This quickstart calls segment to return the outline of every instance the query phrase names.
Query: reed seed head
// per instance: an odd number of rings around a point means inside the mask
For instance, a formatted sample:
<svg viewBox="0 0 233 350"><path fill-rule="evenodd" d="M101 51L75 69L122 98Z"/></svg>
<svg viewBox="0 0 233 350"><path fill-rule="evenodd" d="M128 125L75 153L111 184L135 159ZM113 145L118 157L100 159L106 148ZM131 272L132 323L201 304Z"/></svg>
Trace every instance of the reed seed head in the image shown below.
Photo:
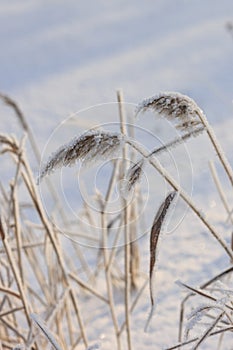
<svg viewBox="0 0 233 350"><path fill-rule="evenodd" d="M105 131L91 131L93 132L88 132L80 136L73 139L68 143L62 146L55 152L51 156L42 168L39 177L38 182L45 176L51 173L58 168L65 166L72 166L78 159L86 163L95 160L105 160L111 158L117 154L120 150L122 143L123 138L121 134L107 132Z"/></svg>
<svg viewBox="0 0 233 350"><path fill-rule="evenodd" d="M126 175L126 181L127 185L125 189L127 191L125 192L130 192L139 181L141 177L142 173L143 166L144 162L144 159L142 159L140 160L132 166L129 169Z"/></svg>
<svg viewBox="0 0 233 350"><path fill-rule="evenodd" d="M203 113L194 100L187 96L176 92L163 92L156 96L143 100L141 104L140 103L136 110L136 115L140 113L140 112L144 112L150 109L164 116L169 120L174 121L176 128L181 131L191 131L202 124L202 123L198 115Z"/></svg>

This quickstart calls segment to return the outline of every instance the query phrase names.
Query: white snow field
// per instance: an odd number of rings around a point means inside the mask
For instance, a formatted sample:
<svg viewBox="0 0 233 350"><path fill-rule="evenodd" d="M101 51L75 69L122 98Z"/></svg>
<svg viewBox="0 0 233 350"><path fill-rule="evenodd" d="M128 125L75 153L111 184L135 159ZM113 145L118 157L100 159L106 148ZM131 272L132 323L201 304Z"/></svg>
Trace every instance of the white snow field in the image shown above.
<svg viewBox="0 0 233 350"><path fill-rule="evenodd" d="M116 90L122 88L128 113L133 114L134 106L145 98L163 91L177 91L191 96L205 112L216 133L229 161L233 165L232 141L233 119L233 40L225 25L233 19L233 0L159 0L149 1L97 0L93 1L61 0L0 0L0 91L14 98L19 104L32 128L44 160L63 143L87 129L100 125L112 128L111 123L118 123L116 100ZM228 267L230 263L225 252L192 212L179 200L176 214L169 224L170 234L164 233L160 246L156 286L158 304L148 332L143 332L150 309L149 289L147 287L132 315L132 342L134 350L159 350L168 348L178 343L179 306L186 293L175 281L179 280L196 288ZM208 160L214 160L228 201L232 203L233 195L229 182L205 133L204 134L172 150L170 156L163 155L160 159L163 165L177 177L203 211L229 245L232 229L210 174ZM90 298L85 305L87 313L93 314L95 321L88 330L88 336L92 344L101 350L116 349L111 317ZM142 217L146 233L157 210L169 187L154 171L148 169L146 176L149 182L143 181L144 198L146 203ZM140 142L151 150L154 141L158 137L162 140L170 139L171 126L148 113L137 120L138 128L136 132ZM81 205L80 190L72 191L77 182L75 178L58 194L67 196L67 212L76 210ZM1 131L20 134L16 120L8 117L6 108L1 105ZM141 238L141 270L148 275L149 263L149 237L147 233ZM87 190L90 194L94 194L94 184L103 191L105 182L88 168L85 179L91 182ZM212 337L201 345L200 349L207 350L217 349L216 337ZM233 337L231 332L223 340L223 350L233 350ZM124 316L123 293L118 292L117 309L119 315ZM60 173L52 175L55 184L60 185ZM42 186L42 195L45 205L49 206ZM104 293L105 284L100 281L99 290ZM70 179L76 172L69 169L67 173ZM192 349L191 344L183 349Z"/></svg>

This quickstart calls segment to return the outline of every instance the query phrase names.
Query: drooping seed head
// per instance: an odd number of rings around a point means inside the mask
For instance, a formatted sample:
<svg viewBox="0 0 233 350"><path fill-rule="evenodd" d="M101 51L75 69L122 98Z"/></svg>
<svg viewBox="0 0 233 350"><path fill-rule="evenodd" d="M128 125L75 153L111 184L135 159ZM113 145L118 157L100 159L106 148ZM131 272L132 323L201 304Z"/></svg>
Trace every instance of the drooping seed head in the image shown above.
<svg viewBox="0 0 233 350"><path fill-rule="evenodd" d="M127 193L129 193L139 181L141 177L142 173L143 166L144 162L144 159L139 160L139 161L129 168L128 172L127 172L125 180L127 185L125 189Z"/></svg>
<svg viewBox="0 0 233 350"><path fill-rule="evenodd" d="M58 168L65 166L69 166L73 165L76 161L80 160L87 163L93 160L107 159L111 158L117 154L120 150L122 143L123 138L121 134L107 132L105 131L91 131L93 132L88 132L78 137L76 137L66 144L62 146L55 152L51 156L42 168L39 177L38 181Z"/></svg>
<svg viewBox="0 0 233 350"><path fill-rule="evenodd" d="M143 100L139 105L136 110L136 114L137 116L140 112L144 112L150 109L162 115L168 119L174 122L177 129L181 131L190 131L195 130L198 126L202 125L201 121L198 115L203 113L199 107L194 100L187 96L176 92L164 92L156 96Z"/></svg>

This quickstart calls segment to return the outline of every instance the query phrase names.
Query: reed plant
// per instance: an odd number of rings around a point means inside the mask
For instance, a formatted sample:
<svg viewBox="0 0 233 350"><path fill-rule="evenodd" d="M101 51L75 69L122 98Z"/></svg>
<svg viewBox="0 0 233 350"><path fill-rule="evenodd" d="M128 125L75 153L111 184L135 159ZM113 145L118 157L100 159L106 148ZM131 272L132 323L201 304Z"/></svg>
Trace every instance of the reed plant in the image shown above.
<svg viewBox="0 0 233 350"><path fill-rule="evenodd" d="M112 171L105 195L97 193L96 197L100 210L98 214L101 225L101 234L98 240L94 234L83 236L80 227L77 234L88 242L95 242L99 247L96 256L96 270L89 266L84 251L86 247L78 247L77 243L71 239L65 244L54 219L48 218L44 209L27 155L25 144L27 136L36 156L38 148L32 133L21 110L12 99L2 94L0 98L16 112L26 136L19 140L12 136L5 134L0 134L0 145L1 157L6 157L14 170L14 175L9 184L2 182L0 188L1 213L0 218L0 296L0 349L10 349L14 348L37 349L45 348L48 343L56 349L92 349L89 338L90 328L95 326L95 314L91 315L86 308L86 300L95 300L96 308L104 308L110 317L115 341L111 348L122 349L134 349L135 344L132 338L132 314L147 287L148 303L152 305L149 319L145 321L145 331L150 332L149 324L156 313L156 268L161 232L166 229L167 214L178 198L182 199L194 213L205 229L218 243L229 260L229 267L198 287L189 285L182 281L178 283L188 294L181 304L180 317L178 321L178 344L166 349L180 349L192 343L192 350L200 348L209 337L217 337L220 347L224 348L224 334L233 331L232 291L229 286L233 270L232 266L233 256L232 246L225 241L216 227L207 219L202 210L162 164L159 158L160 154L189 140L193 137L206 133L217 155L219 163L233 185L232 169L206 117L194 100L180 93L166 92L144 100L138 105L134 116L136 121L138 116L150 111L165 118L173 124L178 136L161 147L149 151L135 139L133 131L128 129L128 121L124 108L123 93L118 91L118 99L120 122L119 132L112 132L101 129L90 130L70 140L49 156L45 164L40 168L37 184L46 181L47 191L51 191L55 202L57 201L56 190L49 180L51 173L63 167L72 166L78 162L92 166L94 162L111 161ZM152 218L148 238L148 252L149 260L148 273L145 277L140 270L139 260L143 260L135 233L139 229L130 223L140 210L140 179L146 162L169 184L169 190L162 203L158 203L154 219ZM108 206L112 197L114 186L123 181L124 185L121 191L121 212L112 219L108 214ZM232 223L232 209L226 197L213 162L210 162L210 170L228 217ZM121 302L124 306L124 316L120 315L118 309L119 290L116 280L120 281L124 292ZM112 249L108 250L112 225L118 225ZM105 287L98 290L98 278L102 272L105 277ZM89 221L93 223L96 219L84 204L84 212ZM201 325L203 330L198 337L192 337L192 330ZM199 298L203 301L190 308L191 300ZM128 200L129 195L133 190L137 195L132 203ZM120 248L117 244L122 235L124 239L124 246ZM82 279L76 266L81 266ZM134 160L131 166L127 159ZM200 322L205 316L205 324ZM119 262L122 257L122 269ZM189 318L185 321L189 310ZM156 343L150 347L155 348Z"/></svg>

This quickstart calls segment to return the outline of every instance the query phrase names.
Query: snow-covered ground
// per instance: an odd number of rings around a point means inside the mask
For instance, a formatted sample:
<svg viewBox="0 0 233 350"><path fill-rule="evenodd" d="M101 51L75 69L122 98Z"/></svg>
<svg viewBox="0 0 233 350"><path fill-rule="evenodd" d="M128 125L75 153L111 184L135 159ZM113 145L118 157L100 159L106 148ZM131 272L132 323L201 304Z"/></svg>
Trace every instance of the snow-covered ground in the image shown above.
<svg viewBox="0 0 233 350"><path fill-rule="evenodd" d="M164 0L148 1L98 0L94 1L36 0L0 0L0 90L14 98L23 110L33 130L41 151L49 140L46 150L46 154L76 134L95 126L118 121L116 105L110 103L116 102L116 90L121 87L131 112L135 103L160 91L178 91L189 95L196 100L207 115L230 161L233 162L232 147L233 113L233 81L232 77L233 41L226 29L226 22L233 19L233 2L229 0ZM133 316L132 329L134 349L161 349L177 342L178 309L184 292L174 283L178 280L198 286L228 266L229 262L224 252L199 222L189 211L173 234L164 235L160 250L157 287L159 303L149 333L145 334L143 330L149 310L149 297L147 289ZM173 155L182 182L208 216L229 242L231 227L225 222L226 216L209 173L208 160L216 158L205 135L188 142L188 148L175 149ZM156 124L155 119L146 116L138 121L140 141L149 147L148 136L150 132L163 140L166 136L168 124ZM103 349L112 349L112 336L108 328L111 322L97 309L98 318L96 328L88 331L93 342L100 340ZM165 187L163 181L155 180L152 174L148 173L150 196L145 210L148 217L153 216L163 196ZM1 106L1 131L17 132L17 124L13 116L8 118L9 112ZM142 269L147 273L148 267L148 238L143 237ZM232 197L227 179L217 166L229 201ZM165 155L161 162L172 171L176 170ZM71 196L68 200L72 203L72 182L66 192ZM72 114L72 118L55 130L58 125ZM202 345L202 349L213 349L213 344ZM233 350L229 342L223 350ZM96 307L89 302L90 311Z"/></svg>

